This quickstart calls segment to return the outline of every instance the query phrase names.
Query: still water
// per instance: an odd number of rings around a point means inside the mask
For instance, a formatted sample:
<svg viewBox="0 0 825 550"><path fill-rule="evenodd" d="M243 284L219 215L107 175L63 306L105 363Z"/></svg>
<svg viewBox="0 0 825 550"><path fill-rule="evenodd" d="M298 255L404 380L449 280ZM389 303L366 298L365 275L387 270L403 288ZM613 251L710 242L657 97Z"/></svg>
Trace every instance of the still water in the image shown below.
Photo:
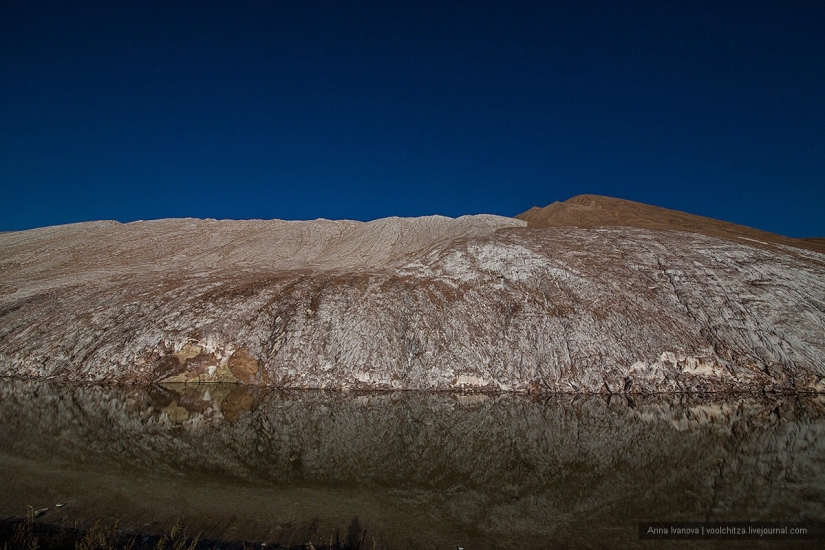
<svg viewBox="0 0 825 550"><path fill-rule="evenodd" d="M135 533L161 532L183 516L190 529L213 539L244 540L293 545L341 540L357 530L370 548L564 548L661 547L661 542L638 540L638 521L823 521L825 517L825 396L715 398L691 396L623 398L558 396L536 399L525 396L472 394L287 392L219 385L124 388L0 380L0 518L25 515L27 506L50 509L40 520L56 523L107 520ZM698 543L670 542L670 547L733 547L737 544L702 541ZM771 542L764 547L789 547L785 542ZM756 547L758 543L745 541L737 547Z"/></svg>

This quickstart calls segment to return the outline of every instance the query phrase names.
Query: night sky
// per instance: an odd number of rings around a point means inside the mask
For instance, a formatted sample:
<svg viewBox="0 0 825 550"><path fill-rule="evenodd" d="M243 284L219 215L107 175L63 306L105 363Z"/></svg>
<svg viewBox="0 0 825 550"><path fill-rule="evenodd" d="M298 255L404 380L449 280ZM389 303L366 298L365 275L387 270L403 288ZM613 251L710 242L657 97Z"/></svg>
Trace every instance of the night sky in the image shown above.
<svg viewBox="0 0 825 550"><path fill-rule="evenodd" d="M510 216L582 193L603 194L709 216L791 236L825 236L825 2L778 0L774 2L624 1L356 1L38 1L17 0L0 3L0 231L99 219L131 220L176 217L372 220L379 217L492 213Z"/></svg>

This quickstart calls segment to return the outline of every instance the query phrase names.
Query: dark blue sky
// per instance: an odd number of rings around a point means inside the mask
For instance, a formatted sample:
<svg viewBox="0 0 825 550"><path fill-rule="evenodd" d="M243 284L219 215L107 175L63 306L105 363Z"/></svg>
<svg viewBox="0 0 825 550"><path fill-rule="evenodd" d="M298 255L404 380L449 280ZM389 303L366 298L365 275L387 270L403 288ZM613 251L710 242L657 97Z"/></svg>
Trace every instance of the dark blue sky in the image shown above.
<svg viewBox="0 0 825 550"><path fill-rule="evenodd" d="M623 1L587 2L379 1L142 2L139 1L2 2L0 15L0 231L96 219L130 220L173 217L312 219L318 217L368 220L393 215L492 213L510 215L583 193L605 194L719 218L793 236L825 235L825 2L779 0L775 2Z"/></svg>

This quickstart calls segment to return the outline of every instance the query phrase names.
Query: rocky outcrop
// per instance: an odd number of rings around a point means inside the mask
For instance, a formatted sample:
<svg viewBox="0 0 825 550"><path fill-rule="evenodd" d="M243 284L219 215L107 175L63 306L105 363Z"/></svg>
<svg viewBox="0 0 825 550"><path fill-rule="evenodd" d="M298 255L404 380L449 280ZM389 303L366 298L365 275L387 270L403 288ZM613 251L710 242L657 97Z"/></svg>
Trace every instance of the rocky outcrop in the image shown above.
<svg viewBox="0 0 825 550"><path fill-rule="evenodd" d="M524 221L493 216L467 216L456 219L438 217L391 218L368 222L318 220L305 222L263 221L163 220L125 224L104 221L0 234L0 375L99 382L228 381L293 388L345 388L626 393L728 391L825 391L825 254L781 244L662 229L623 227L527 227Z"/></svg>

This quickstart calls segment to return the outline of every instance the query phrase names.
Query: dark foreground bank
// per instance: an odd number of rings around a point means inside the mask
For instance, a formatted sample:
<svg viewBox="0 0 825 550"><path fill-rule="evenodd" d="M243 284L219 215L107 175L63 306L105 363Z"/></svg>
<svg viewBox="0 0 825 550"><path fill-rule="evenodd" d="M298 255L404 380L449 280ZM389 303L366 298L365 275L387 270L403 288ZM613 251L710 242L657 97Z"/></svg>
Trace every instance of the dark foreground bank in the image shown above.
<svg viewBox="0 0 825 550"><path fill-rule="evenodd" d="M260 550L354 550L386 548L354 522L344 533L338 532L331 536L329 544L313 544L309 542L303 544L284 546L276 543L254 542L239 540L234 541L214 540L201 537L200 533L190 536L182 519L165 534L139 534L127 532L114 525L107 525L97 522L88 528L66 525L54 525L34 520L31 513L25 518L8 518L0 521L0 546L5 550L23 549L28 550L42 549L61 550Z"/></svg>

